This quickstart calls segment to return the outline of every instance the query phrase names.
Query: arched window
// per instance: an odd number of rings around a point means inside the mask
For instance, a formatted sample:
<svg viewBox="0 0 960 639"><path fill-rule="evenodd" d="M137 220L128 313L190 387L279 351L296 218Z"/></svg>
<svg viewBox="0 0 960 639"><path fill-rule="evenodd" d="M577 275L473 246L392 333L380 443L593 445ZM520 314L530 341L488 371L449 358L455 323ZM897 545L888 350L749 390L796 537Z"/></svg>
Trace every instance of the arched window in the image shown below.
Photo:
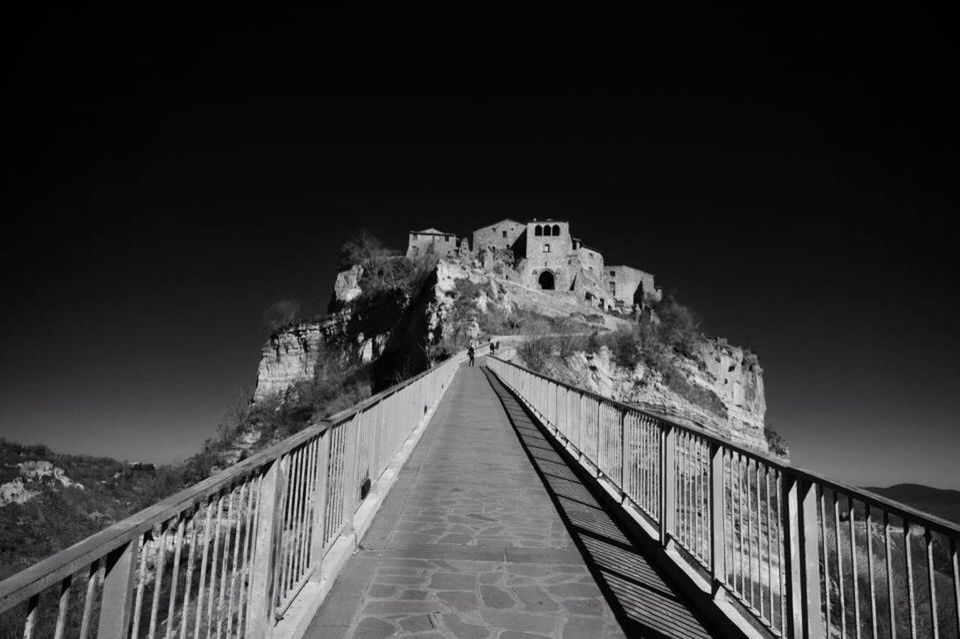
<svg viewBox="0 0 960 639"><path fill-rule="evenodd" d="M561 235L560 234L560 229L559 225L554 225L552 231L552 235L557 236Z"/></svg>
<svg viewBox="0 0 960 639"><path fill-rule="evenodd" d="M535 236L542 236L543 234L543 229L540 225L536 225L535 228Z"/></svg>
<svg viewBox="0 0 960 639"><path fill-rule="evenodd" d="M554 290L555 286L555 278L553 273L548 270L544 270L540 275L538 279L538 283L540 284L542 290Z"/></svg>

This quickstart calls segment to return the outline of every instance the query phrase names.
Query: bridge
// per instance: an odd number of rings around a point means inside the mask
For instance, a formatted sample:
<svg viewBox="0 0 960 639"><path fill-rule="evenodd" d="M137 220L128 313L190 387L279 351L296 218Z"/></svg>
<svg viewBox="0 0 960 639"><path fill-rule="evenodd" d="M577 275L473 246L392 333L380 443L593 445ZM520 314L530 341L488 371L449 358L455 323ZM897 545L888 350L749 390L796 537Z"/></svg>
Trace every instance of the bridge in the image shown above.
<svg viewBox="0 0 960 639"><path fill-rule="evenodd" d="M466 367L462 354L328 419L1 582L0 591L3 636L42 637L426 637L960 637L960 526L720 439L694 426L624 405L493 357Z"/></svg>

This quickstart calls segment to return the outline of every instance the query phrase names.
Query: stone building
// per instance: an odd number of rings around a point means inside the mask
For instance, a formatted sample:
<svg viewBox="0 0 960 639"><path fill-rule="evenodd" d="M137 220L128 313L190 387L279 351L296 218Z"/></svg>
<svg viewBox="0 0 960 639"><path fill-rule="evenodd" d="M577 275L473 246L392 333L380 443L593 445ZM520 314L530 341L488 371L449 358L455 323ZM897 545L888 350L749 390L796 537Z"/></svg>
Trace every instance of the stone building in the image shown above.
<svg viewBox="0 0 960 639"><path fill-rule="evenodd" d="M643 305L645 301L651 300L659 301L662 292L655 288L654 275L629 266L621 265L619 266L606 266L604 270L605 274L604 280L613 299L628 307L636 305Z"/></svg>
<svg viewBox="0 0 960 639"><path fill-rule="evenodd" d="M443 232L435 228L430 228L419 231L409 231L406 257L415 258L427 255L434 255L452 257L457 255L460 243L455 234Z"/></svg>
<svg viewBox="0 0 960 639"><path fill-rule="evenodd" d="M523 248L519 246L526 230L527 224L506 218L498 222L475 230L472 235L472 246L474 253L486 249L492 249L496 250L509 249L522 256Z"/></svg>
<svg viewBox="0 0 960 639"><path fill-rule="evenodd" d="M471 256L487 269L499 264L497 268L508 267L520 283L530 288L577 297L605 310L619 307L625 311L643 305L647 300L660 300L660 291L655 288L653 275L629 266L606 266L602 253L571 235L569 221L556 219L533 220L522 222L507 218L480 228L472 233L472 251L466 239L458 240L455 235L431 228L420 231L411 231L407 252L409 258L432 253L443 256Z"/></svg>

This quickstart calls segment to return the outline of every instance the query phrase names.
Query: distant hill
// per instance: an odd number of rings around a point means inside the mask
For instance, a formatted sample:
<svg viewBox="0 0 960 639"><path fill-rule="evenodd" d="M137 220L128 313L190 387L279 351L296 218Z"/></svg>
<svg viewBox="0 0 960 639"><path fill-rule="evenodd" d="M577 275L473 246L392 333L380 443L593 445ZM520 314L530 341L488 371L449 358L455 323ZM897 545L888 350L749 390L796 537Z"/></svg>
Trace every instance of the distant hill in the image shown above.
<svg viewBox="0 0 960 639"><path fill-rule="evenodd" d="M940 489L918 484L899 484L885 488L869 487L865 489L893 500L899 501L923 511L950 521L960 523L960 491L945 489Z"/></svg>

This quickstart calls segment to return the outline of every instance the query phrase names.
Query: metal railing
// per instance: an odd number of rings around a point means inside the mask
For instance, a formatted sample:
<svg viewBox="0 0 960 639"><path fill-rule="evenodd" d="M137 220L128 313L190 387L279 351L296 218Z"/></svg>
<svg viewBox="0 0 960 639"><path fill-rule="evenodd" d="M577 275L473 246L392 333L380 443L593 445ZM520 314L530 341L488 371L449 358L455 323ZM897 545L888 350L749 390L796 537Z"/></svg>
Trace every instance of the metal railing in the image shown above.
<svg viewBox="0 0 960 639"><path fill-rule="evenodd" d="M736 446L695 426L681 424L536 373L514 363L491 357L486 366L536 413L554 437L591 472L682 569L747 634L792 637L960 637L960 597L960 526L871 493L795 467L777 458Z"/></svg>
<svg viewBox="0 0 960 639"><path fill-rule="evenodd" d="M4 637L111 637L186 638L267 636L311 577L317 573L327 553L339 538L352 533L354 513L409 436L441 398L463 358L462 353L421 374L310 427L267 449L0 582L0 634Z"/></svg>

